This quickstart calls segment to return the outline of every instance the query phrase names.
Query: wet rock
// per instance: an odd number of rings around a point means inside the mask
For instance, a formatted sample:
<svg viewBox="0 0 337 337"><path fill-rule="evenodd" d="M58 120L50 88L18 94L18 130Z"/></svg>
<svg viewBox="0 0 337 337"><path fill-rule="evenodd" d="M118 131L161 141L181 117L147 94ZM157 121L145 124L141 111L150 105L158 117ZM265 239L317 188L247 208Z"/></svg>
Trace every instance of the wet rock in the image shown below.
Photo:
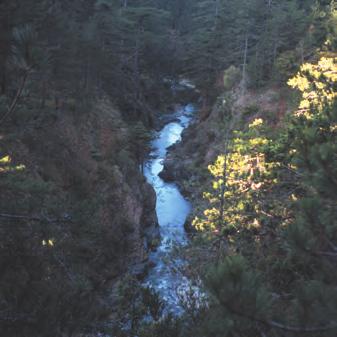
<svg viewBox="0 0 337 337"><path fill-rule="evenodd" d="M144 230L144 236L145 240L144 245L145 245L145 249L149 251L150 250L155 250L158 246L160 244L160 240L161 238L160 233L159 226L152 226Z"/></svg>
<svg viewBox="0 0 337 337"><path fill-rule="evenodd" d="M140 281L145 280L143 279L147 276L150 266L150 265L148 261L144 261L133 265L130 269L130 274L136 278Z"/></svg>
<svg viewBox="0 0 337 337"><path fill-rule="evenodd" d="M166 182L173 182L176 180L174 167L169 164L169 162L166 162L163 169L159 174L160 175L158 176Z"/></svg>
<svg viewBox="0 0 337 337"><path fill-rule="evenodd" d="M191 178L189 173L182 164L184 162L183 160L179 160L176 158L170 158L170 154L167 159L165 161L163 170L159 173L159 177L165 181L166 182L176 182L181 187L179 183L184 180L187 180Z"/></svg>

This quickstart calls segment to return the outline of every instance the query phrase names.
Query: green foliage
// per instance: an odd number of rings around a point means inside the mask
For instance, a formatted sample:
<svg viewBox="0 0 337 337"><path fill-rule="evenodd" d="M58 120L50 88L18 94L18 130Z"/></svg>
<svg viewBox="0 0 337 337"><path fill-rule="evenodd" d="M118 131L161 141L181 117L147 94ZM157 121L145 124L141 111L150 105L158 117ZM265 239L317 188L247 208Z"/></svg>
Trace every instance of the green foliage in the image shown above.
<svg viewBox="0 0 337 337"><path fill-rule="evenodd" d="M274 169L278 166L277 162L270 162L266 157L266 153L272 144L272 140L267 138L263 134L267 132L262 119L256 119L249 126L248 131L235 131L228 150L228 154L219 156L214 165L209 165L209 170L214 178L212 191L203 195L209 201L211 208L204 210L204 217L195 219L192 224L200 231L219 233L219 235L227 234L246 229L259 229L264 221L263 213L268 212L271 205L266 205L267 191L271 189L276 180Z"/></svg>
<svg viewBox="0 0 337 337"><path fill-rule="evenodd" d="M293 332L317 336L335 336L337 325L336 318L336 271L337 209L336 132L337 114L335 66L335 60L323 58L317 65L309 64L302 66L302 71L289 83L303 93L304 104L284 122L283 129L273 133L258 120L252 123L248 130L235 132L227 154L219 157L214 165L209 168L214 180L214 191L206 196L212 208L205 211L204 218L194 220L197 228L206 232L214 243L222 237L225 242L226 253L233 255L219 260L206 276L206 287L211 294L209 311L201 329L203 335L228 336L238 335L253 336L261 332L276 336L292 336ZM235 231L229 232L223 229L234 223ZM255 231L246 230L257 224ZM221 195L226 196L221 203Z"/></svg>
<svg viewBox="0 0 337 337"><path fill-rule="evenodd" d="M0 264L2 272L0 279L1 289L0 294L2 310L0 326L1 333L10 336L48 336L81 332L92 329L94 325L107 318L109 310L102 299L107 295L101 284L111 277L105 267L108 260L115 268L115 277L120 271L118 263L121 252L125 255L126 249L123 235L118 228L112 233L96 220L96 213L100 203L94 204L93 199L75 203L69 197L65 199L64 194L53 181L46 182L37 176L32 176L26 166L15 162L10 156L2 156L0 160L0 184L1 192L0 232L1 236L0 253Z"/></svg>
<svg viewBox="0 0 337 337"><path fill-rule="evenodd" d="M279 134L260 119L253 121L248 128L235 131L226 145L228 151L208 167L213 180L213 189L205 195L209 208L193 223L216 247L227 247L221 254L238 251L245 256L228 257L209 272L205 282L211 295L208 310L192 316L193 331L202 336L226 336L287 335L286 323L301 330L305 327L329 326L336 318L336 191L337 187L336 136L336 60L330 56L336 47L336 9L333 1L195 0L145 0L139 1L75 0L71 2L39 0L15 1L5 0L0 2L0 116L4 116L16 95L20 96L16 111L1 125L0 142L9 144L7 150L0 153L0 268L0 331L3 336L74 336L102 332L112 312L107 300L111 281L125 271L125 256L129 251L127 236L135 229L125 215L107 214L130 186L118 190L119 195L93 195L85 170L75 165L64 165L60 154L40 150L51 145L34 136L44 130L51 131L54 123L67 129L72 111L82 126L94 126L86 114L100 100L109 100L122 110L129 125L115 123L114 133L122 129L125 135L116 140L118 150L107 157L98 145L101 140L95 140L89 150L94 163L87 171L98 171L96 184L103 184L108 173L111 177L111 185L121 187L126 176L131 180L139 175L137 164L142 166L151 138L149 128L153 123L152 108L165 100L159 93L171 79L183 74L194 80L206 99L216 97L219 89L231 90L244 81L255 88L274 80L281 83L320 47L324 57L316 65L304 64L290 84L301 91L303 98L300 108ZM189 322L163 316L163 302L152 290L143 288L131 278L123 283L118 296L116 336L166 336L189 335ZM54 169L63 169L68 175L47 174L33 156L38 151ZM67 141L61 141L61 147L73 157ZM335 330L327 329L321 336L335 336ZM245 115L256 114L255 106L250 106ZM50 164L54 156L59 164ZM268 288L276 292L271 297ZM24 158L25 166L17 158ZM110 219L115 226L111 231Z"/></svg>
<svg viewBox="0 0 337 337"><path fill-rule="evenodd" d="M124 110L127 118L135 120L141 119L148 127L150 118L148 105L158 104L158 89L164 86L162 79L167 76L174 76L172 66L175 61L168 58L173 47L165 42L169 39L169 22L172 14L152 0L142 2L128 1L122 7L119 1L91 1L76 0L67 9L61 2L50 6L46 0L22 3L15 7L7 0L1 4L2 38L0 65L0 76L1 94L10 95L23 71L34 69L34 75L30 79L30 99L37 107L45 107L48 101L55 101L54 108L58 110L71 102L72 108L79 107L83 109L100 98L106 96L113 99L116 104ZM149 86L149 78L153 85Z"/></svg>
<svg viewBox="0 0 337 337"><path fill-rule="evenodd" d="M178 319L168 315L161 320L151 324L144 325L141 330L139 334L139 336L144 337L177 337L181 336L181 325Z"/></svg>
<svg viewBox="0 0 337 337"><path fill-rule="evenodd" d="M146 156L150 149L150 142L152 138L152 134L149 130L145 128L144 124L141 122L137 122L137 123L130 127L130 142L129 140L130 147L132 152L135 153L138 165L142 166Z"/></svg>
<svg viewBox="0 0 337 337"><path fill-rule="evenodd" d="M150 288L144 288L142 292L143 300L143 301L145 305L148 309L151 316L154 320L155 321L159 321L163 314L164 305L158 294L152 289Z"/></svg>
<svg viewBox="0 0 337 337"><path fill-rule="evenodd" d="M247 80L252 88L260 87L273 81L281 84L295 72L301 63L316 50L317 46L321 47L323 51L334 51L333 47L336 42L336 33L335 28L336 10L332 1L320 5L314 0L305 1L305 5L302 0L274 1L250 0L246 1L222 0L214 1L198 0L192 8L193 20L191 24L193 31L186 39L188 46L186 67L188 74L191 74L203 90L203 93L214 98L218 92L212 84L217 83L223 69L234 66L241 72L240 80Z"/></svg>
<svg viewBox="0 0 337 337"><path fill-rule="evenodd" d="M164 305L158 294L152 288L143 287L139 281L132 277L125 277L120 284L118 294L117 308L118 324L114 324L117 330L117 336L124 334L128 335L151 336L155 337L164 336L171 337L178 332L178 321L169 315L164 315Z"/></svg>
<svg viewBox="0 0 337 337"><path fill-rule="evenodd" d="M12 53L10 62L13 67L18 69L24 72L30 71L36 64L36 51L34 48L37 42L37 35L31 26L27 25L20 28L15 28L13 32L13 43L11 53Z"/></svg>
<svg viewBox="0 0 337 337"><path fill-rule="evenodd" d="M241 333L253 331L255 324L254 320L265 320L269 315L271 304L271 296L264 288L261 278L256 272L250 270L245 260L240 256L227 257L227 258L208 272L206 280L206 285L212 296L211 310L214 310L216 319L218 320L216 336L231 336L230 331L235 330ZM211 332L213 328L206 323ZM211 336L209 330L205 336Z"/></svg>
<svg viewBox="0 0 337 337"><path fill-rule="evenodd" d="M224 73L224 80L223 78L224 84L224 89L227 90L231 90L239 82L240 78L240 73L239 69L234 66L230 66Z"/></svg>
<svg viewBox="0 0 337 337"><path fill-rule="evenodd" d="M291 77L294 72L298 69L299 61L298 56L295 51L286 51L279 55L275 62L275 67L274 78L279 82L284 83L287 79Z"/></svg>

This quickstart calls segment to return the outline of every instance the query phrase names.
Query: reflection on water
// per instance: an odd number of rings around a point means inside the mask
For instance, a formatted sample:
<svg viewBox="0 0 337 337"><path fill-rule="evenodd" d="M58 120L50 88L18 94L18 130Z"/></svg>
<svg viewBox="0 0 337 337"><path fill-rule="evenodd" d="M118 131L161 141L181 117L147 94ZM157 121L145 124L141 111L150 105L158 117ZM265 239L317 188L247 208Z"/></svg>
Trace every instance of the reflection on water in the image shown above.
<svg viewBox="0 0 337 337"><path fill-rule="evenodd" d="M169 256L174 246L186 244L187 240L186 234L184 228L184 224L191 209L189 202L183 197L175 184L165 182L157 175L163 170L163 162L167 153L167 148L181 139L181 133L188 125L192 117L194 110L193 105L188 105L176 112L177 122L172 122L168 124L158 133L158 137L153 141L152 146L151 159L146 163L144 173L145 177L155 190L157 198L156 210L160 227L161 239L161 243L157 250L151 253L150 259L156 264L150 271L145 283L155 289L160 295L166 304L167 309L177 314L181 313L177 292L181 291L189 285L188 280L179 272L179 268L184 262L178 258L173 259Z"/></svg>

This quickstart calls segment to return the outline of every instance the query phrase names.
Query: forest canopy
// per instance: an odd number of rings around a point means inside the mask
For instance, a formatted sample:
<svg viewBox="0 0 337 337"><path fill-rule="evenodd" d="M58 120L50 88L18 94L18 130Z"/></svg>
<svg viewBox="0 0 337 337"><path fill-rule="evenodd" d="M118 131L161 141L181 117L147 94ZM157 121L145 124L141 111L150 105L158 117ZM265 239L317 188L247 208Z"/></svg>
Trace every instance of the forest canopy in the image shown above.
<svg viewBox="0 0 337 337"><path fill-rule="evenodd" d="M215 337L281 337L286 336L335 337L337 332L336 257L337 251L337 5L335 0L11 0L1 0L0 8L0 335L11 337L111 336L116 337ZM142 279L150 267L149 256L160 241L155 193L144 177L145 163L151 155L151 142L166 121L177 121L170 112L191 101L199 108L181 142L168 150L173 177L194 208L184 226L190 231L188 244L173 251L181 262L175 272L181 273L194 285L182 297L183 314L173 315L165 310L165 301L152 289L143 286ZM191 83L187 90L182 83Z"/></svg>

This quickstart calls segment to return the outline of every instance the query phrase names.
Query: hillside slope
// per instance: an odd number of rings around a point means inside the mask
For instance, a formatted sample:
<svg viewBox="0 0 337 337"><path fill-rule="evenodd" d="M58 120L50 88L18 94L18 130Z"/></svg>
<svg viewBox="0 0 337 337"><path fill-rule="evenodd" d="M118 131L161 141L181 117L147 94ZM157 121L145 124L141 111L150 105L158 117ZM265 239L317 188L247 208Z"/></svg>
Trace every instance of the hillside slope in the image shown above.
<svg viewBox="0 0 337 337"><path fill-rule="evenodd" d="M155 194L142 175L134 155L127 144L131 132L123 121L119 112L107 101L101 101L93 111L85 113L65 111L36 117L35 121L25 125L6 126L6 132L1 132L0 173L1 237L6 238L0 248L2 252L0 262L2 299L7 301L8 315L15 318L6 323L3 331L12 332L19 321L22 326L34 330L26 316L41 324L44 320L41 315L53 315L53 328L55 332L61 325L66 331L73 323L64 317L64 312L74 315L76 311L93 320L98 315L109 312L109 296L103 295L111 290L113 283L127 271L143 274L148 252L154 242L158 240L159 233L155 209ZM22 278L23 282L20 287L14 287L10 280ZM55 304L49 299L52 293L59 298ZM82 301L93 308L88 311ZM11 301L8 296L15 296L17 301ZM44 280L50 277L50 283L46 284ZM73 298L70 306L67 297ZM81 323L77 322L76 329L80 328ZM15 261L16 269L10 268ZM39 306L46 301L46 307ZM50 314L44 311L50 307ZM34 289L39 292L36 298ZM88 323L81 319L82 325ZM17 231L11 231L14 225Z"/></svg>

